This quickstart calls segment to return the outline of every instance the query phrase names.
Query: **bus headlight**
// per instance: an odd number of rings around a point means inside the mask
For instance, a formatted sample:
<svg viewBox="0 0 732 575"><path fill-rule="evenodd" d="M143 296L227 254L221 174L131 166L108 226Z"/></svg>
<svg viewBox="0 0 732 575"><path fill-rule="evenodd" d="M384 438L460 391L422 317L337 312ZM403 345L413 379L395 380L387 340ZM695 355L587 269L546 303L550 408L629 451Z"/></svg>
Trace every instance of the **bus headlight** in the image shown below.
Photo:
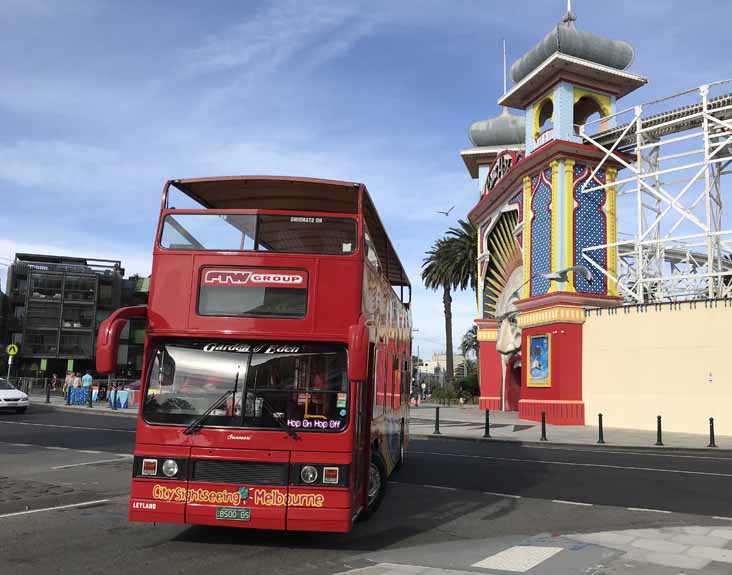
<svg viewBox="0 0 732 575"><path fill-rule="evenodd" d="M173 477L177 475L179 470L178 465L176 461L171 459L166 459L162 465L162 473L167 477Z"/></svg>
<svg viewBox="0 0 732 575"><path fill-rule="evenodd" d="M317 480L318 476L318 471L313 465L307 465L301 468L300 476L303 482L308 484L312 484Z"/></svg>

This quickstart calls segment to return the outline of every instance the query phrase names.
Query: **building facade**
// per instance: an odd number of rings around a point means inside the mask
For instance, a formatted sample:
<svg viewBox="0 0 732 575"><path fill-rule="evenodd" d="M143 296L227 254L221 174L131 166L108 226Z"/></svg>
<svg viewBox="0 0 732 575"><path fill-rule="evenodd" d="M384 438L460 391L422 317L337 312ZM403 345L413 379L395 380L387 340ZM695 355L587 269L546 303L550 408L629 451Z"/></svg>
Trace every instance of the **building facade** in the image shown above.
<svg viewBox="0 0 732 575"><path fill-rule="evenodd" d="M13 375L40 376L76 371L94 370L96 333L101 322L117 308L146 302L145 278L126 278L120 261L19 253L8 268L5 312L5 342L17 344L20 350L13 363ZM144 332L143 326L130 325L127 334L127 344L120 356L120 372L139 370L142 351L140 329Z"/></svg>
<svg viewBox="0 0 732 575"><path fill-rule="evenodd" d="M497 102L505 108L501 116L472 125L470 135L474 147L461 153L471 175L479 181L480 198L468 217L478 232L478 337L480 348L481 408L518 411L521 418L538 420L543 412L552 424L585 424L582 388L582 327L586 309L620 305L614 272L616 259L616 192L613 184L622 162L605 158L605 154L580 136L580 129L591 117L601 118L599 131L613 129L616 101L646 83L646 78L626 71L634 56L631 45L578 29L571 12L536 45L511 66L513 85ZM522 117L508 113L508 107L524 112ZM588 246L601 246L588 253Z"/></svg>

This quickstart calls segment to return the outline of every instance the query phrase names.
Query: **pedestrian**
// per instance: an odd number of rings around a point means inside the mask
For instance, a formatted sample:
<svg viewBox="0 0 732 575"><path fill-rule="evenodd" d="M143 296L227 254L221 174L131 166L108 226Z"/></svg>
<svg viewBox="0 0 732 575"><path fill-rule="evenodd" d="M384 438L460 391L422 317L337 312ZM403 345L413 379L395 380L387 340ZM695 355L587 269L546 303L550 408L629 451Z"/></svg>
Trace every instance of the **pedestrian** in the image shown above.
<svg viewBox="0 0 732 575"><path fill-rule="evenodd" d="M51 390L54 391L55 391L58 383L58 377L56 373L54 373L52 374L51 383Z"/></svg>
<svg viewBox="0 0 732 575"><path fill-rule="evenodd" d="M86 388L92 386L93 380L93 379L88 369L85 374L82 378L82 386Z"/></svg>
<svg viewBox="0 0 732 575"><path fill-rule="evenodd" d="M63 392L65 396L68 391L68 390L72 388L73 384L73 375L71 371L67 371L63 386Z"/></svg>
<svg viewBox="0 0 732 575"><path fill-rule="evenodd" d="M76 388L80 388L82 385L82 381L79 372L75 372L73 376L73 387Z"/></svg>

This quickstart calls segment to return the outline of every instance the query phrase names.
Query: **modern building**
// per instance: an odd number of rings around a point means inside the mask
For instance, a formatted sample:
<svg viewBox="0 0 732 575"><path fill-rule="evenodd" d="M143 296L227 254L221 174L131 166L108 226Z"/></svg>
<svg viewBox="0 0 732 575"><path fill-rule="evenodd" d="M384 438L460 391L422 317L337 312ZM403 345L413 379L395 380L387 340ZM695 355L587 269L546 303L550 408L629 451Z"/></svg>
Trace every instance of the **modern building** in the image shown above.
<svg viewBox="0 0 732 575"><path fill-rule="evenodd" d="M439 377L440 381L444 381L445 374L447 369L447 357L445 353L436 353L432 355L431 360L424 361L421 365L418 366L418 370L423 376L435 375ZM458 372L458 366L462 365L464 361L463 355L455 353L453 355L453 363L455 375L458 376L462 374Z"/></svg>
<svg viewBox="0 0 732 575"><path fill-rule="evenodd" d="M143 278L124 278L124 270L119 260L111 260L19 253L8 268L5 319L5 341L19 345L20 350L14 362L13 370L16 375L62 374L70 370L77 371L94 370L94 358L96 334L100 324L114 310L122 306L145 302L148 282ZM139 371L141 352L140 326L132 325L126 331L127 346L120 353L121 371Z"/></svg>

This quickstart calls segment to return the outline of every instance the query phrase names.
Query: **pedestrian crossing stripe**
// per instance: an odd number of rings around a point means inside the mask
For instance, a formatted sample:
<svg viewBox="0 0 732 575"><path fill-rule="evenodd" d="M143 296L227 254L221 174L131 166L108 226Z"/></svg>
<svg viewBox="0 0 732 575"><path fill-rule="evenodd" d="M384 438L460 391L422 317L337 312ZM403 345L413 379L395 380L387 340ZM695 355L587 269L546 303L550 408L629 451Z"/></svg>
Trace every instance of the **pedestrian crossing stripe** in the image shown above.
<svg viewBox="0 0 732 575"><path fill-rule="evenodd" d="M490 556L472 565L473 567L523 573L533 568L547 560L563 550L562 547L518 546L514 546Z"/></svg>

